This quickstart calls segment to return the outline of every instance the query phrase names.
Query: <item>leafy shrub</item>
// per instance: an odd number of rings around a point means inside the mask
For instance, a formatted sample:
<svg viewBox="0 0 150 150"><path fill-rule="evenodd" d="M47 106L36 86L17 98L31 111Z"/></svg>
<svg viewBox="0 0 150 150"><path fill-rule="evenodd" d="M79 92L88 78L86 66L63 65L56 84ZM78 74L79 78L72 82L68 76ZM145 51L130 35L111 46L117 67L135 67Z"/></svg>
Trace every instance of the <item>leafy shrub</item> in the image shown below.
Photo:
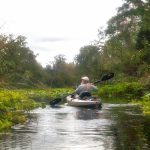
<svg viewBox="0 0 150 150"><path fill-rule="evenodd" d="M113 97L121 98L125 98L130 99L135 98L133 99L143 96L144 87L138 82L122 82L124 83L119 83L111 85L105 85L99 89L98 94L99 96L104 97L113 98L111 97L115 98Z"/></svg>

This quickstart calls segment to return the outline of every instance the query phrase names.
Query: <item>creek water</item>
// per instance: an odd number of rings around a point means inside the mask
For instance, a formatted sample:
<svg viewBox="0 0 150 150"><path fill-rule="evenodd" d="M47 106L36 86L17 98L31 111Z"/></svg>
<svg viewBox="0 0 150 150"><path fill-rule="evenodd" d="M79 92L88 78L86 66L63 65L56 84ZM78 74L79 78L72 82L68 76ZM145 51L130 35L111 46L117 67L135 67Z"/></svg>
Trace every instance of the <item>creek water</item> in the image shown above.
<svg viewBox="0 0 150 150"><path fill-rule="evenodd" d="M6 132L0 133L0 150L146 150L150 149L150 118L142 116L140 111L137 107L133 105L123 104L104 104L101 110L78 108L63 105L58 107L52 108L48 105L45 109L40 108L33 110L30 114L30 119L26 124L13 126L11 130Z"/></svg>

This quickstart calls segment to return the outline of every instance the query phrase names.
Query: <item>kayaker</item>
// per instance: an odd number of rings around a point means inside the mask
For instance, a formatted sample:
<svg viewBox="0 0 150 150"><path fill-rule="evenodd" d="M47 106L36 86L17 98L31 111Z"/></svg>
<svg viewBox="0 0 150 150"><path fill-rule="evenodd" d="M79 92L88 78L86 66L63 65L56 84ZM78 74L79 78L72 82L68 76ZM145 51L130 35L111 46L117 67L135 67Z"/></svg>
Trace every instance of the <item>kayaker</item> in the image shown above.
<svg viewBox="0 0 150 150"><path fill-rule="evenodd" d="M89 78L86 76L85 76L81 78L81 82L79 86L77 88L75 92L82 98L84 96L91 96L91 92L94 91L98 90L98 88L96 86L89 82Z"/></svg>

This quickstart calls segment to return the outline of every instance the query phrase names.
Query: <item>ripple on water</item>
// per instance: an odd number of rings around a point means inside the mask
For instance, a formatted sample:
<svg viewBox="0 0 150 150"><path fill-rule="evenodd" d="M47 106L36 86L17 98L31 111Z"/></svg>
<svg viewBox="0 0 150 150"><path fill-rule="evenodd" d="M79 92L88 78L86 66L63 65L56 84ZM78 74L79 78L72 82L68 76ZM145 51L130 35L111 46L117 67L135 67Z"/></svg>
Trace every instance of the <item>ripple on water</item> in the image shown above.
<svg viewBox="0 0 150 150"><path fill-rule="evenodd" d="M88 150L111 150L115 149L115 144L117 132L117 128L115 126L120 113L124 113L127 111L131 111L126 109L126 105L123 105L124 109L124 112L119 109L120 105L112 104L105 104L102 110L96 110L76 108L67 106L63 106L55 108L51 108L48 106L44 109L38 108L31 112L31 118L26 124L22 125L17 125L12 127L12 132L6 133L0 135L0 149L20 150L24 149L29 150ZM112 114L112 110L116 107L117 108Z"/></svg>

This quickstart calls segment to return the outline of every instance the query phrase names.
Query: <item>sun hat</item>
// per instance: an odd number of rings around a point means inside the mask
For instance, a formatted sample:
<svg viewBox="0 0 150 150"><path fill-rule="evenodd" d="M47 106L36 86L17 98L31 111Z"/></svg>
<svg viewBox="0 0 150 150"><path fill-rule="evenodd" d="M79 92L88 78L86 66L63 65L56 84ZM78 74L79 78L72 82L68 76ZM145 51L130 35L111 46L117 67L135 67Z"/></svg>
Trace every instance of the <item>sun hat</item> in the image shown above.
<svg viewBox="0 0 150 150"><path fill-rule="evenodd" d="M85 76L80 79L84 80L89 81L89 78L86 76Z"/></svg>

